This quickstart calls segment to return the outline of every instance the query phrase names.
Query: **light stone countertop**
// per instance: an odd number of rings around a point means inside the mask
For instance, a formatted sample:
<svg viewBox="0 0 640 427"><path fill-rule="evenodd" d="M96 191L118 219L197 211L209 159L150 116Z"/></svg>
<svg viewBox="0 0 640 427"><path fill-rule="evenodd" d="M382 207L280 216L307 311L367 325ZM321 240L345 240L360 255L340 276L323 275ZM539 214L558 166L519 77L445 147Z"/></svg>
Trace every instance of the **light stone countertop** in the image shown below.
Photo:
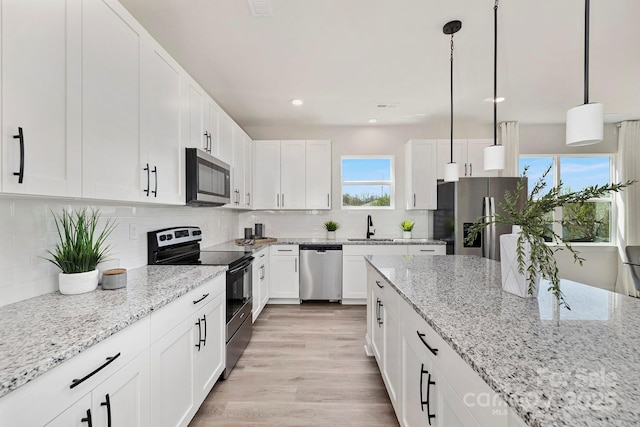
<svg viewBox="0 0 640 427"><path fill-rule="evenodd" d="M268 243L245 246L237 245L234 240L203 249L204 250L227 251L239 251L254 252L267 246L274 245L297 244L295 245L307 244L330 245L336 244L345 245L446 245L446 242L440 240L416 238L417 239L378 239L374 238L367 240L363 239L354 240L350 240L346 238L331 240L324 238L301 237L297 238L283 237L277 237L278 241Z"/></svg>
<svg viewBox="0 0 640 427"><path fill-rule="evenodd" d="M100 286L96 291L78 295L63 295L57 292L0 307L0 397L25 384L149 314L226 271L227 266L146 266L127 271L127 287L116 290L102 290Z"/></svg>
<svg viewBox="0 0 640 427"><path fill-rule="evenodd" d="M500 263L484 258L469 256L371 256L368 261L457 353L531 426L640 426L640 300L563 279L561 286L572 311L559 307L543 282L538 299L524 299L501 290Z"/></svg>

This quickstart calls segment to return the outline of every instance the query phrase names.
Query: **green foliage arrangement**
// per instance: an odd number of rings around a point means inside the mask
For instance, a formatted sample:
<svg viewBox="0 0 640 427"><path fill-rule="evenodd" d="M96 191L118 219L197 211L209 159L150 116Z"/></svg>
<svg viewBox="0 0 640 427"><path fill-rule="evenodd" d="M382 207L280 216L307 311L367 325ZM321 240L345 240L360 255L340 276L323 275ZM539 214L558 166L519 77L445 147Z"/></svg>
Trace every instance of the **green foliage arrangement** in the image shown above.
<svg viewBox="0 0 640 427"><path fill-rule="evenodd" d="M327 231L335 231L340 228L340 225L336 222L332 221L328 221L324 223L324 225Z"/></svg>
<svg viewBox="0 0 640 427"><path fill-rule="evenodd" d="M51 256L48 260L59 268L66 274L86 272L95 270L98 263L104 260L109 249L105 243L106 239L115 228L115 221L108 220L101 232L97 234L97 227L100 216L99 210L91 210L84 209L73 212L63 211L60 215L52 212L60 242L56 244L54 251L47 251Z"/></svg>
<svg viewBox="0 0 640 427"><path fill-rule="evenodd" d="M402 221L400 225L403 231L409 232L412 231L413 227L414 227L415 223L414 221Z"/></svg>
<svg viewBox="0 0 640 427"><path fill-rule="evenodd" d="M516 251L520 274L526 274L529 285L529 294L533 294L535 279L538 274L550 282L548 290L556 296L560 305L570 309L560 288L559 272L554 253L566 248L572 253L574 261L582 265L584 259L571 245L569 239L564 239L553 231L552 213L557 207L568 206L578 210L588 205L590 199L598 198L610 192L618 192L636 182L631 181L600 186L589 186L580 191L573 192L564 190L561 183L544 194L542 193L546 186L545 179L551 169L551 165L536 183L526 200L519 200L521 192L527 188L527 166L514 191L506 191L504 202L499 206L506 213L487 218L481 218L473 224L466 239L468 243L472 243L483 229L492 223L515 225L520 226L521 230L518 238ZM555 221L565 227L576 227L576 218L564 215L563 219ZM530 248L529 260L525 260L525 247L527 243ZM577 220L584 222L587 215L581 215ZM594 229L596 225L592 223L590 228ZM549 246L545 241L555 243ZM586 228L584 223L579 228Z"/></svg>

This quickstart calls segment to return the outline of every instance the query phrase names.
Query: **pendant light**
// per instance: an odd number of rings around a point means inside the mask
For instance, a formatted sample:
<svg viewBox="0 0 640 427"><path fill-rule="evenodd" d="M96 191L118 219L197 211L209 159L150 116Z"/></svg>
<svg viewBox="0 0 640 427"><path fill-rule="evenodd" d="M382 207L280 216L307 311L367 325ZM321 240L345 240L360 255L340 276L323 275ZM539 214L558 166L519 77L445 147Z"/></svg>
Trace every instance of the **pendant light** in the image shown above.
<svg viewBox="0 0 640 427"><path fill-rule="evenodd" d="M566 118L566 144L569 146L581 146L594 144L603 141L603 130L604 108L602 103L589 103L588 91L589 63L589 22L590 0L585 0L585 39L584 62L584 104L573 108L567 111Z"/></svg>
<svg viewBox="0 0 640 427"><path fill-rule="evenodd" d="M493 145L484 149L484 170L503 170L505 166L505 146L497 144L497 36L498 4L498 0L496 0L494 7L494 77L493 81L494 85L493 102L493 125L494 141Z"/></svg>
<svg viewBox="0 0 640 427"><path fill-rule="evenodd" d="M445 165L444 174L444 182L453 182L459 180L458 168L457 164L453 161L453 49L454 51L453 35L461 29L461 21L457 20L448 22L444 25L443 30L444 34L451 35L450 71L450 162Z"/></svg>

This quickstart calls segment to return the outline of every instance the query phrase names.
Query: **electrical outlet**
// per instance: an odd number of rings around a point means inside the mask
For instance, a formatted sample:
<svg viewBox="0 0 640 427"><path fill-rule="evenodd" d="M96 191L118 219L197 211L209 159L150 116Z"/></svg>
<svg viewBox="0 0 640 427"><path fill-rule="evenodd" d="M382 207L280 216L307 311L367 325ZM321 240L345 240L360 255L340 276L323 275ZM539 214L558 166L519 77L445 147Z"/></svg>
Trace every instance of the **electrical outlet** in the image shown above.
<svg viewBox="0 0 640 427"><path fill-rule="evenodd" d="M137 225L134 223L130 223L129 226L129 240L137 240L138 238Z"/></svg>

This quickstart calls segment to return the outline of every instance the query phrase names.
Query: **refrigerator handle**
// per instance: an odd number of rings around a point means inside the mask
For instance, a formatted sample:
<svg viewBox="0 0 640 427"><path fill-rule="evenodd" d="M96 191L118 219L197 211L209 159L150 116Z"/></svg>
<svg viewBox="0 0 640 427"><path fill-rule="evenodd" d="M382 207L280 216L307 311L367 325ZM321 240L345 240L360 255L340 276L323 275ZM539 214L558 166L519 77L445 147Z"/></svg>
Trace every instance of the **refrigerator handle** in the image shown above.
<svg viewBox="0 0 640 427"><path fill-rule="evenodd" d="M490 258L496 260L497 258L497 251L498 243L497 239L499 238L497 235L496 225L494 221L490 226L491 231L490 252ZM495 203L496 204L494 197L490 197L490 217L492 221L495 217L496 211Z"/></svg>
<svg viewBox="0 0 640 427"><path fill-rule="evenodd" d="M489 226L485 228L485 229L482 235L482 256L486 258L490 256L489 249L491 238L491 227ZM483 197L483 209L482 213L484 222L487 223L490 221L490 197Z"/></svg>

